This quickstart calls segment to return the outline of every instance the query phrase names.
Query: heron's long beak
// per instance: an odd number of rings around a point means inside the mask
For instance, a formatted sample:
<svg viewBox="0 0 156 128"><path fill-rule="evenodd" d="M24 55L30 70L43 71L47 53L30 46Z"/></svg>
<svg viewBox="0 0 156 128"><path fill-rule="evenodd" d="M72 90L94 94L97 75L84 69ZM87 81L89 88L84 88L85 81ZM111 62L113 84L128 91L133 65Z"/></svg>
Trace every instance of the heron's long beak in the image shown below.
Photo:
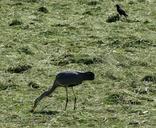
<svg viewBox="0 0 156 128"><path fill-rule="evenodd" d="M30 111L32 114L35 110L35 108L32 108Z"/></svg>

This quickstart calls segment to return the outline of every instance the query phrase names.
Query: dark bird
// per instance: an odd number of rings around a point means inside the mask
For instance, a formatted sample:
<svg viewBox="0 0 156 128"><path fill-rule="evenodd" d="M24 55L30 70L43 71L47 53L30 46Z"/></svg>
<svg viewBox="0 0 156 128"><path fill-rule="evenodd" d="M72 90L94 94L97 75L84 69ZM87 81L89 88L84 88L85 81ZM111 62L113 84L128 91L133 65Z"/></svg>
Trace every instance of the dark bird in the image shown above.
<svg viewBox="0 0 156 128"><path fill-rule="evenodd" d="M39 97L35 99L33 108L32 108L31 112L34 112L35 109L39 103L44 97L48 96L58 87L65 87L66 91L66 98L65 111L68 103L68 87L71 87L72 89L72 91L74 95L74 110L76 107L76 96L74 92L73 87L81 84L83 81L88 80L94 80L95 78L95 76L93 72L74 72L64 71L66 72L61 72L57 74L52 87L48 90L42 93Z"/></svg>
<svg viewBox="0 0 156 128"><path fill-rule="evenodd" d="M128 16L124 10L117 4L115 5L117 9L117 11L121 17L123 14L125 17L129 17Z"/></svg>

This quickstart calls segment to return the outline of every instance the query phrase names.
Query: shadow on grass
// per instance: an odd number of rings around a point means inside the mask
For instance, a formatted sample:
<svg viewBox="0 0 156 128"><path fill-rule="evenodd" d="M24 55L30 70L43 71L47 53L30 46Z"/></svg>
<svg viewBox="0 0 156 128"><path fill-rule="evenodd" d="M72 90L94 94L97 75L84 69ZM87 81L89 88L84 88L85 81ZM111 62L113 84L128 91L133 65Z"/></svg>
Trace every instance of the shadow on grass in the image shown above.
<svg viewBox="0 0 156 128"><path fill-rule="evenodd" d="M33 114L37 114L48 115L55 115L59 113L58 111L44 111L46 110L42 111L33 112Z"/></svg>

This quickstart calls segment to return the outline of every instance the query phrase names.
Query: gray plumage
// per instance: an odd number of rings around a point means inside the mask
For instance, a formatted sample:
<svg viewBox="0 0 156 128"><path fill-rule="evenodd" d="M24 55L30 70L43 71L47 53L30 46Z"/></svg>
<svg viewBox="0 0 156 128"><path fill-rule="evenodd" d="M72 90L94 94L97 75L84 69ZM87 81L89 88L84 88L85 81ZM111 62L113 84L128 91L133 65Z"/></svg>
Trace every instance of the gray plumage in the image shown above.
<svg viewBox="0 0 156 128"><path fill-rule="evenodd" d="M48 96L58 87L65 87L66 91L66 100L65 111L67 106L68 100L68 87L71 87L75 98L74 103L74 110L76 107L76 97L74 92L73 87L74 86L80 85L83 81L88 80L94 80L95 76L94 73L90 72L74 72L64 71L66 72L61 72L57 74L54 82L52 87L48 90L44 92L37 98L36 99L34 102L34 105L31 111L31 112L35 112L34 111L38 104L44 97Z"/></svg>

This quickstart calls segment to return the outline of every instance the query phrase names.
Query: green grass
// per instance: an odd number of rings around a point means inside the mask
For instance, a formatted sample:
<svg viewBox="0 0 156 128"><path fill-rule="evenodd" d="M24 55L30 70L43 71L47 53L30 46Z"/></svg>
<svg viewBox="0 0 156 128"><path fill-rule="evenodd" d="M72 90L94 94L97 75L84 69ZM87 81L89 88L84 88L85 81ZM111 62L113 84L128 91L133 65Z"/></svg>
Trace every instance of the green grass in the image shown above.
<svg viewBox="0 0 156 128"><path fill-rule="evenodd" d="M131 128L135 127L144 128L154 128L156 125L156 71L156 10L156 0L116 0L115 2L106 0L0 0L0 91L0 127L7 128L27 127L34 128L60 127L73 128L80 127L85 128L89 127L108 128ZM36 113L33 114L29 112L33 104L34 99L50 86L55 78L56 72L67 70L94 71L97 78L93 81L87 81L74 89L78 96L77 105L77 110L73 111L73 104L74 98L70 90L68 107L67 111L64 111L65 99L65 88L59 88L53 93L51 97L45 98L36 109ZM117 14L114 5L117 3L121 3L129 14L128 20L123 18L118 21L109 23L107 19ZM44 6L46 9L39 9ZM148 75L150 79L145 79Z"/></svg>

